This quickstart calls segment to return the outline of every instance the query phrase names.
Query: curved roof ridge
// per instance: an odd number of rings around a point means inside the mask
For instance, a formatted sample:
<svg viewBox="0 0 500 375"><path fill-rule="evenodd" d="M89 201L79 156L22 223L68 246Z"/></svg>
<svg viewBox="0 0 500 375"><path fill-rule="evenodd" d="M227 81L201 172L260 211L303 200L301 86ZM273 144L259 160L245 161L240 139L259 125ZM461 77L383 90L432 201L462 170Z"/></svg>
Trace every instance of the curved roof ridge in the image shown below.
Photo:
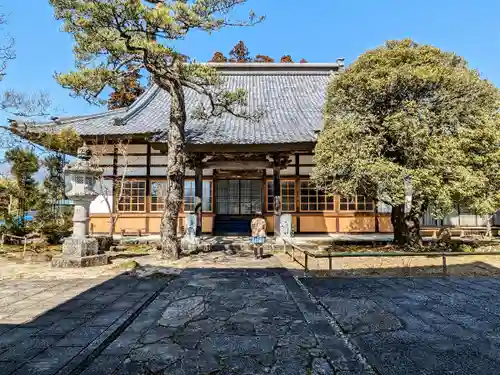
<svg viewBox="0 0 500 375"><path fill-rule="evenodd" d="M221 70L229 70L254 69L258 68L262 70L278 70L282 71L297 70L337 70L340 68L344 67L344 59L340 58L335 62L313 63L302 63L298 62L290 63L284 63L276 62L272 63L258 62L245 62L241 63L225 62L209 62L205 64Z"/></svg>
<svg viewBox="0 0 500 375"><path fill-rule="evenodd" d="M55 120L43 122L37 122L34 126L60 126L66 124L70 124L77 121L95 119L112 115L122 112L126 112L127 108L119 108L117 109L108 110L106 111L88 115L72 116L62 117L58 116L54 116Z"/></svg>
<svg viewBox="0 0 500 375"><path fill-rule="evenodd" d="M154 83L152 83L148 85L146 89L130 106L126 107L127 112L131 112L136 110L136 107L138 107L142 105L144 101L149 101L149 96L153 95L151 94L159 87Z"/></svg>
<svg viewBox="0 0 500 375"><path fill-rule="evenodd" d="M122 121L125 122L140 113L144 109L146 108L162 89L156 84L151 84L145 92L129 107L128 107L124 117L122 117Z"/></svg>

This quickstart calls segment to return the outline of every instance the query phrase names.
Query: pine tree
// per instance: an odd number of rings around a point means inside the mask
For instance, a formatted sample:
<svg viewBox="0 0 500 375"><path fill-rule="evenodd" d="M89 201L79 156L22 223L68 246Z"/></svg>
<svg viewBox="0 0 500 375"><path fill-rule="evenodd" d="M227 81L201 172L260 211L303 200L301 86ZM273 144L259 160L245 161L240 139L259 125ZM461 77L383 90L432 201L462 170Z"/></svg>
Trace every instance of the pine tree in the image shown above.
<svg viewBox="0 0 500 375"><path fill-rule="evenodd" d="M34 178L34 174L39 171L39 161L36 155L30 150L20 147L16 147L5 152L5 158L11 167L11 173L16 183L12 194L17 201L18 214L20 218L21 227L25 229L25 220L24 218L26 211L32 208L38 196L37 184Z"/></svg>
<svg viewBox="0 0 500 375"><path fill-rule="evenodd" d="M227 57L221 52L217 51L218 52L215 52L213 56L209 62L220 63L224 63L228 61Z"/></svg>
<svg viewBox="0 0 500 375"><path fill-rule="evenodd" d="M253 119L259 115L250 113L241 104L245 102L246 92L240 88L231 92L224 88L222 79L214 68L206 64L186 63L186 56L179 51L183 46L181 40L196 31L212 33L226 27L254 25L263 19L250 12L248 22L234 22L227 16L236 6L245 4L248 0L204 0L182 1L149 0L133 1L116 0L96 1L68 0L48 0L55 10L56 18L64 22L64 30L73 36L75 43L76 70L66 74L57 74L56 79L63 87L70 88L75 94L95 103L101 103L99 96L105 88L115 86L127 73L126 65L132 64L139 69L145 69L153 82L170 95L169 120L166 124L167 168L164 175L168 176L165 202L165 209L161 222L161 244L163 256L177 258L180 253L180 242L177 231L179 213L183 199L184 172L186 168L185 127L188 116L184 94L186 87L209 99L210 107L199 106L192 115L203 121L226 112L248 119Z"/></svg>
<svg viewBox="0 0 500 375"><path fill-rule="evenodd" d="M230 58L229 61L232 62L242 63L247 62L249 62L253 59L251 59L249 51L247 47L243 41L239 41L233 48L229 53Z"/></svg>

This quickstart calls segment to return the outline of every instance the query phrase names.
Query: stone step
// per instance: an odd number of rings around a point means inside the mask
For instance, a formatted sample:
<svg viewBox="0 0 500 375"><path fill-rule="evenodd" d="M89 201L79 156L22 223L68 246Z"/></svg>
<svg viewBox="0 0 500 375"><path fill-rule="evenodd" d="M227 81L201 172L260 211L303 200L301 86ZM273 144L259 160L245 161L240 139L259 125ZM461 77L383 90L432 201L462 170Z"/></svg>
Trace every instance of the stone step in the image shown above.
<svg viewBox="0 0 500 375"><path fill-rule="evenodd" d="M211 244L211 250L214 251L251 251L252 249L251 245L249 241L236 241L232 242L227 243L223 242L219 242ZM264 251L268 251L272 249L272 243L268 242L264 244Z"/></svg>

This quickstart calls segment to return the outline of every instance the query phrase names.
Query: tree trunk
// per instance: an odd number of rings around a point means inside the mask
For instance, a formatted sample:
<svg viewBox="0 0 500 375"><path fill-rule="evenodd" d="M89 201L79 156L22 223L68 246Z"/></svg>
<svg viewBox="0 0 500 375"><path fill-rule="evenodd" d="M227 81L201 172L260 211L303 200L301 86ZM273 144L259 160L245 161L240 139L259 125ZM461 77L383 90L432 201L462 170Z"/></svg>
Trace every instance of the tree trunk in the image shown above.
<svg viewBox="0 0 500 375"><path fill-rule="evenodd" d="M420 233L420 225L421 211L412 206L412 207L409 213L405 214L404 209L404 203L403 205L393 206L391 213L391 222L393 227L394 237L393 243L399 247L409 250L419 250L422 246L422 241Z"/></svg>
<svg viewBox="0 0 500 375"><path fill-rule="evenodd" d="M161 241L162 257L175 259L179 258L180 252L180 239L177 233L177 227L179 214L183 200L183 188L186 158L185 151L185 134L184 130L186 121L186 115L184 95L181 83L175 79L165 80L159 79L157 82L159 86L168 91L171 97L170 119L170 123L168 127L167 144L167 173L166 192L164 200L164 209L161 222Z"/></svg>
<svg viewBox="0 0 500 375"><path fill-rule="evenodd" d="M110 220L109 231L108 235L112 237L114 235L117 221L118 218L116 214L111 213L110 216Z"/></svg>

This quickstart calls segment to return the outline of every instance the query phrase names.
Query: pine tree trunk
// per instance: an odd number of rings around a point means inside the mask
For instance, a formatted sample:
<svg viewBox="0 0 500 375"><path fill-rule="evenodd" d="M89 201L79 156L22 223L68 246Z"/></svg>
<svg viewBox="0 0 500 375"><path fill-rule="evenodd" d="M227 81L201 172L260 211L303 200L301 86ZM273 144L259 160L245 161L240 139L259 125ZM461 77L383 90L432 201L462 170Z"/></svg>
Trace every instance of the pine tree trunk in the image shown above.
<svg viewBox="0 0 500 375"><path fill-rule="evenodd" d="M420 233L420 222L421 212L412 207L409 213L405 214L404 209L404 205L393 206L391 213L391 221L393 228L394 238L393 243L399 247L409 250L419 250L422 246L422 239Z"/></svg>
<svg viewBox="0 0 500 375"><path fill-rule="evenodd" d="M186 160L185 149L185 131L186 115L184 95L182 86L179 81L171 80L158 80L158 84L164 89L168 91L171 97L170 119L170 123L168 127L167 144L167 173L166 192L164 202L164 209L161 222L161 243L162 257L178 259L180 255L180 239L177 232L177 227L179 214L183 200L183 192L185 165Z"/></svg>

